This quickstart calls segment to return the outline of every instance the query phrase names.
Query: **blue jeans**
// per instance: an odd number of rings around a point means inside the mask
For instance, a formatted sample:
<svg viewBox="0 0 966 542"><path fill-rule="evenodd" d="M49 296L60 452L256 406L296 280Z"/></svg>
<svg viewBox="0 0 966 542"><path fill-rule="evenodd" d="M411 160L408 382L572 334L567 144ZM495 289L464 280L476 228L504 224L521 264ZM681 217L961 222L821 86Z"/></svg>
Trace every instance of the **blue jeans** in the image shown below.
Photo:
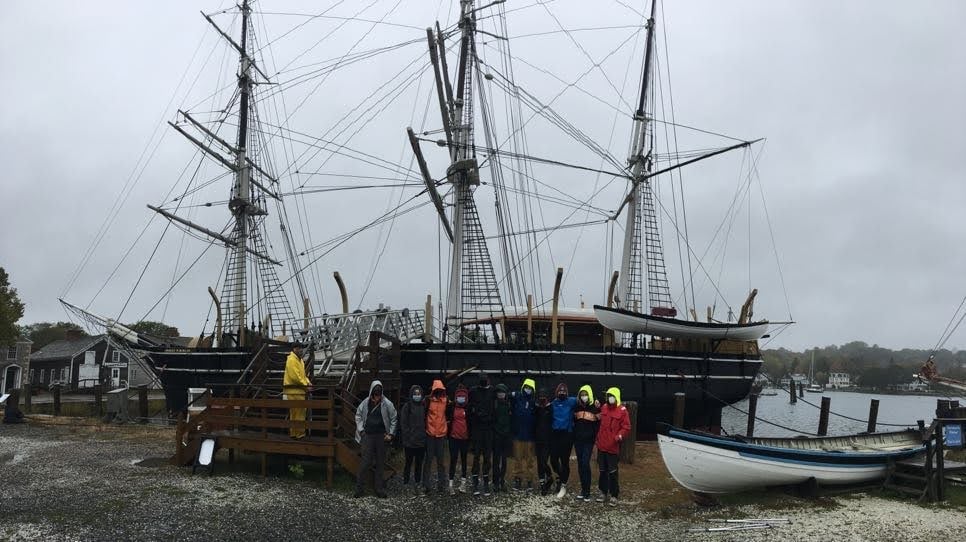
<svg viewBox="0 0 966 542"><path fill-rule="evenodd" d="M591 474L590 462L594 444L593 442L575 442L575 447L577 462L577 467L581 485L581 495L587 496L590 494Z"/></svg>

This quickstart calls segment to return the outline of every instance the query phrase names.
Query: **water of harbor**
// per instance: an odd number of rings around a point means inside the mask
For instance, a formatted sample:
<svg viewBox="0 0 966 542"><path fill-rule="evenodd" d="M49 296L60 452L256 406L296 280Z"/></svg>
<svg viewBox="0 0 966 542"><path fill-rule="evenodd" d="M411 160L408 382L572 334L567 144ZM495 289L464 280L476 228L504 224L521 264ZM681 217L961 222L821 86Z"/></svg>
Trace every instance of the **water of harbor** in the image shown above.
<svg viewBox="0 0 966 542"><path fill-rule="evenodd" d="M822 396L831 398L831 412L863 420L856 422L831 413L828 424L828 434L832 436L858 433L866 430L871 399L879 399L877 431L901 430L903 427L892 427L885 424L898 424L915 428L917 420L924 420L928 425L935 416L937 399L959 399L962 404L966 404L964 398L955 396L949 397L914 395L885 395L840 391L828 391L821 393L805 393L805 398L799 398L797 404L789 404L788 391L776 390L779 395L758 397L758 419L755 425L755 436L770 437L783 437L817 432ZM722 413L722 428L729 434L745 434L747 425L747 415L733 408L726 407ZM748 399L733 405L743 411L748 411ZM764 420L798 430L792 431L771 425Z"/></svg>

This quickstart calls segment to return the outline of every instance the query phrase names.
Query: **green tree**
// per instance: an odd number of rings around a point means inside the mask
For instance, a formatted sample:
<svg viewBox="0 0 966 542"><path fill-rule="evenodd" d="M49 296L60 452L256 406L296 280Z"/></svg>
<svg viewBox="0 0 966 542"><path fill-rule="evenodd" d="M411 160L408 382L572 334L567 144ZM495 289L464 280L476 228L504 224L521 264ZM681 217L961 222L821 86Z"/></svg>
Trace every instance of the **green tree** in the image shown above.
<svg viewBox="0 0 966 542"><path fill-rule="evenodd" d="M10 287L9 277L6 271L0 266L0 344L11 344L19 335L19 329L16 324L19 319L23 316L24 310L24 305L19 298L16 289Z"/></svg>
<svg viewBox="0 0 966 542"><path fill-rule="evenodd" d="M47 345L55 341L65 339L68 332L72 332L82 337L89 336L80 326L71 322L59 322L55 323L47 322L40 322L21 327L21 334L28 338L33 342L32 351L38 351Z"/></svg>
<svg viewBox="0 0 966 542"><path fill-rule="evenodd" d="M141 333L158 337L179 337L179 331L176 327L170 326L160 322L152 321L140 321L135 323L127 325L127 327L138 333Z"/></svg>

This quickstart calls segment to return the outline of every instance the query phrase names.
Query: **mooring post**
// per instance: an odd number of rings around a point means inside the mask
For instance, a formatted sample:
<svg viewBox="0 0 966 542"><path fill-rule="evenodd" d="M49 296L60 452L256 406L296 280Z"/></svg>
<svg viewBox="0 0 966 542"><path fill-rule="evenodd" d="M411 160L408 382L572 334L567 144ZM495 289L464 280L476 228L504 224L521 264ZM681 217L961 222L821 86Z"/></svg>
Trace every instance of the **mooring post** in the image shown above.
<svg viewBox="0 0 966 542"><path fill-rule="evenodd" d="M827 434L831 398L824 395L822 398L818 431L818 436L826 436Z"/></svg>
<svg viewBox="0 0 966 542"><path fill-rule="evenodd" d="M146 424L148 420L148 390L146 385L140 385L138 388L139 423Z"/></svg>
<svg viewBox="0 0 966 542"><path fill-rule="evenodd" d="M674 395L673 424L676 427L683 428L684 424L685 404L685 394L682 392L676 392Z"/></svg>
<svg viewBox="0 0 966 542"><path fill-rule="evenodd" d="M876 430L877 417L879 405L879 399L871 399L870 404L869 416L868 420L867 433L874 433Z"/></svg>
<svg viewBox="0 0 966 542"><path fill-rule="evenodd" d="M99 418L103 417L103 393L102 386L98 383L93 386L94 400L94 411L95 415Z"/></svg>
<svg viewBox="0 0 966 542"><path fill-rule="evenodd" d="M758 395L753 393L749 397L748 415L746 436L750 438L754 436L754 431L758 398Z"/></svg>
<svg viewBox="0 0 966 542"><path fill-rule="evenodd" d="M795 380L791 379L789 383L789 390L790 396L789 400L790 404L797 404L796 385Z"/></svg>
<svg viewBox="0 0 966 542"><path fill-rule="evenodd" d="M32 390L30 384L26 384L21 388L23 389L24 405L24 413L31 413L31 400Z"/></svg>
<svg viewBox="0 0 966 542"><path fill-rule="evenodd" d="M804 398L804 386L799 385L798 388L798 397L800 398Z"/></svg>
<svg viewBox="0 0 966 542"><path fill-rule="evenodd" d="M943 423L940 422L936 424L936 438L936 481L937 485L936 492L936 498L939 503L945 500L944 445L944 440Z"/></svg>
<svg viewBox="0 0 966 542"><path fill-rule="evenodd" d="M53 416L61 416L61 389L60 385L54 385L51 389L53 396Z"/></svg>

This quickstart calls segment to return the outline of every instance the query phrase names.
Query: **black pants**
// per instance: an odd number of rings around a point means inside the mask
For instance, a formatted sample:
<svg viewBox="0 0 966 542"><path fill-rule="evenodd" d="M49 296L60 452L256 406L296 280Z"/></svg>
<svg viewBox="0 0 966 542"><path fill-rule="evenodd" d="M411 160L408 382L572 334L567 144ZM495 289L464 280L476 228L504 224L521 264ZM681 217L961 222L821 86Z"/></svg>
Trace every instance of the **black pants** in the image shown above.
<svg viewBox="0 0 966 542"><path fill-rule="evenodd" d="M453 480L455 476L457 464L457 459L459 459L461 464L461 474L462 478L466 478L467 474L467 457L470 441L467 439L457 439L449 438L449 455L450 459L449 466L449 479Z"/></svg>
<svg viewBox="0 0 966 542"><path fill-rule="evenodd" d="M505 482L507 467L507 459L512 449L512 435L506 435L504 436L494 436L492 476L494 483L501 483Z"/></svg>
<svg viewBox="0 0 966 542"><path fill-rule="evenodd" d="M432 464L435 459L437 470L437 485L438 489L442 489L444 482L445 471L444 462L445 437L437 437L427 436L427 452L425 460L425 469L424 487L430 490L432 478Z"/></svg>
<svg viewBox="0 0 966 542"><path fill-rule="evenodd" d="M603 494L609 494L616 499L619 493L618 476L618 463L619 455L606 453L598 450L598 459L600 470L599 482L598 487Z"/></svg>
<svg viewBox="0 0 966 542"><path fill-rule="evenodd" d="M538 476L539 480L547 480L551 475L548 463L550 454L549 442L541 442L535 442L535 448Z"/></svg>
<svg viewBox="0 0 966 542"><path fill-rule="evenodd" d="M361 440L361 449L362 459L356 482L356 490L360 492L363 490L371 468L374 472L374 486L377 493L383 491L384 487L384 471L387 447L384 438L384 433L372 434L367 434L363 433Z"/></svg>
<svg viewBox="0 0 966 542"><path fill-rule="evenodd" d="M482 471L484 479L489 479L489 475L491 468L491 462L494 439L494 433L492 428L475 428L472 435L474 456L472 470L472 474L476 483L480 474L481 461L482 459Z"/></svg>
<svg viewBox="0 0 966 542"><path fill-rule="evenodd" d="M561 483L566 484L569 478L570 470L570 456L573 444L573 436L572 432L554 430L551 434L550 447L550 465Z"/></svg>
<svg viewBox="0 0 966 542"><path fill-rule="evenodd" d="M425 447L415 448L405 447L405 462L403 474L403 484L409 483L410 477L410 472L413 471L413 481L418 484L422 478L424 456L426 451Z"/></svg>
<svg viewBox="0 0 966 542"><path fill-rule="evenodd" d="M575 447L577 459L577 465L581 486L581 494L585 496L590 496L591 478L591 471L590 462L594 444L593 442L576 442Z"/></svg>

